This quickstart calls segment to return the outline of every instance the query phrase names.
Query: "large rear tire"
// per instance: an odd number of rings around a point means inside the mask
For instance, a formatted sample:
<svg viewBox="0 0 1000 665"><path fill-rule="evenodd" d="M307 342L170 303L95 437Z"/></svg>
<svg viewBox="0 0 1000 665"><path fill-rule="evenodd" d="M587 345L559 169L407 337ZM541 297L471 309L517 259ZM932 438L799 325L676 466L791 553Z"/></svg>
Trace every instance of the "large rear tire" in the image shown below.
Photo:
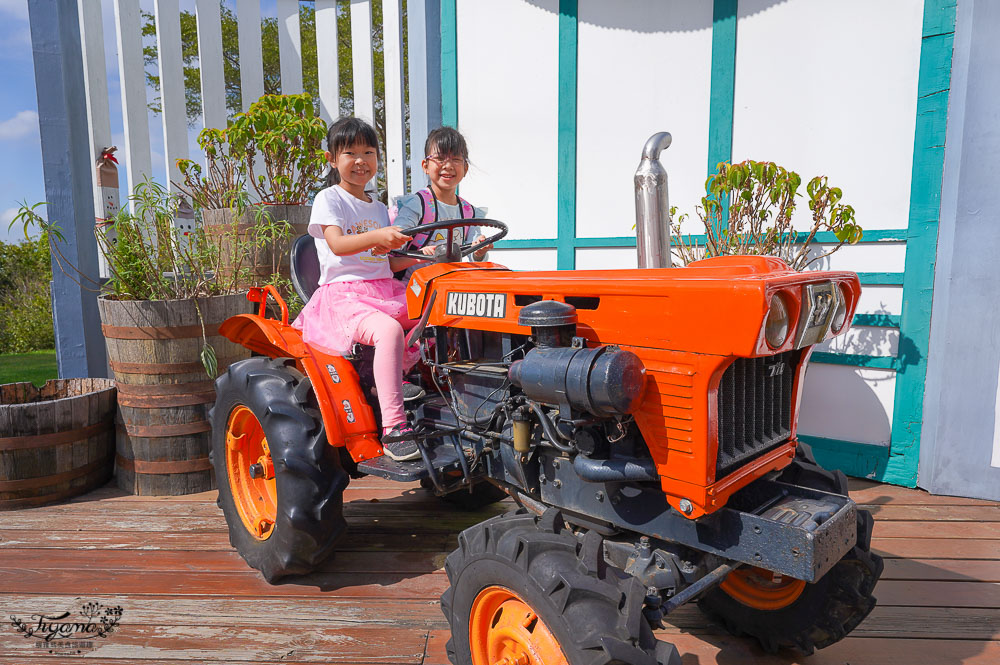
<svg viewBox="0 0 1000 665"><path fill-rule="evenodd" d="M309 378L298 372L291 360L256 357L235 363L216 381L217 401L209 416L212 427L212 459L219 487L218 502L229 526L230 542L250 566L260 571L267 581L272 583L284 576L311 572L332 554L336 541L346 528L341 500L349 477L342 467L336 450L328 444Z"/></svg>
<svg viewBox="0 0 1000 665"><path fill-rule="evenodd" d="M445 565L451 586L442 597L442 608L453 633L446 650L453 665L493 665L498 662L537 665L600 665L609 664L680 665L681 659L673 645L655 640L642 611L645 592L640 582L606 565L601 537L592 531L581 540L563 529L562 516L553 508L539 519L520 511L491 518L462 532L459 537L460 547L449 555Z"/></svg>
<svg viewBox="0 0 1000 665"><path fill-rule="evenodd" d="M870 512L858 509L857 514L857 544L825 576L811 584L788 578L777 578L770 572L754 568L743 568L731 573L723 583L705 595L699 602L699 608L720 620L733 635L749 635L757 639L765 650L772 653L782 648L797 649L806 655L837 642L853 630L875 608L876 600L872 593L883 569L882 558L870 552L871 538L874 521ZM779 480L847 496L847 479L840 471L830 472L817 465L809 448L800 445L792 464L781 473Z"/></svg>

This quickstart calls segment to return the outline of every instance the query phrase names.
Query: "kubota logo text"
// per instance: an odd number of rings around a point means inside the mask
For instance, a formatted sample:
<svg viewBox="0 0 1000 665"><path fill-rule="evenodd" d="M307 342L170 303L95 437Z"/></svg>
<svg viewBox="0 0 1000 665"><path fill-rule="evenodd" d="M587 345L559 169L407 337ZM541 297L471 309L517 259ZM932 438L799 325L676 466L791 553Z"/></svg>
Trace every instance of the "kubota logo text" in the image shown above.
<svg viewBox="0 0 1000 665"><path fill-rule="evenodd" d="M505 315L506 295L501 293L475 293L449 292L447 298L446 314L450 315L484 317L489 318L503 318Z"/></svg>

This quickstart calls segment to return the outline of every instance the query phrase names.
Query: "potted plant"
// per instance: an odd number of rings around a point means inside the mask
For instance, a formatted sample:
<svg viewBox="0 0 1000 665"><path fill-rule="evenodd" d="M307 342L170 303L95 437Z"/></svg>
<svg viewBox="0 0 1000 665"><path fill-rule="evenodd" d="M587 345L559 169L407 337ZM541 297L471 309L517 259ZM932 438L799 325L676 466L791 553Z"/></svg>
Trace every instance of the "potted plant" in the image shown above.
<svg viewBox="0 0 1000 665"><path fill-rule="evenodd" d="M114 235L97 234L99 247L107 262L110 278L102 285L98 305L111 368L118 394L116 450L116 474L119 486L136 494L181 494L209 490L215 486L209 458L209 425L205 412L214 399L214 378L217 371L249 355L248 350L218 335L218 326L232 315L253 311L241 284L246 275L241 263L246 252L238 238L216 238L198 230L183 237L173 226L180 200L157 183L146 180L135 187L132 196L134 214L122 210L114 220ZM39 226L49 235L54 259L64 272L70 266L54 241L63 239L57 223L41 219L32 208L23 207L17 221ZM227 256L219 249L223 240L233 249Z"/></svg>
<svg viewBox="0 0 1000 665"><path fill-rule="evenodd" d="M687 215L675 216L675 207L671 212L675 252L684 264L707 257L727 255L768 255L780 257L794 270L802 270L839 250L845 244L854 244L862 239L863 229L857 224L853 207L842 202L843 194L840 188L830 186L826 176L813 177L806 185L810 217L807 230L795 230L792 219L802 180L798 174L773 163L747 160L736 164L720 163L717 172L708 178L706 185L707 192L696 212L705 229L705 245L680 233L680 228ZM818 232L833 232L838 242L829 250L817 252L814 243Z"/></svg>
<svg viewBox="0 0 1000 665"><path fill-rule="evenodd" d="M177 161L185 183L174 183L201 208L204 227L209 234L220 235L233 231L253 248L248 286L271 283L287 294L289 274L288 253L291 240L306 232L311 211L308 202L319 186L325 163L323 148L327 124L315 115L309 94L295 95L265 95L234 119L225 130L203 130L198 140L208 159L207 173L191 160ZM251 204L249 194L242 189L247 182L258 203Z"/></svg>

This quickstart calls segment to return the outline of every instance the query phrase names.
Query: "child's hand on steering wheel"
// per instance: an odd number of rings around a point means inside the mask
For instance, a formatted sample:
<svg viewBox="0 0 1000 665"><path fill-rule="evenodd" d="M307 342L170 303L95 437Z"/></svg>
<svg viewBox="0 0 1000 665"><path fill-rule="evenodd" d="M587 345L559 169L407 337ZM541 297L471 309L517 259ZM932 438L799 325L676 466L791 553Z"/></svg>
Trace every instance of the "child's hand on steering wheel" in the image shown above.
<svg viewBox="0 0 1000 665"><path fill-rule="evenodd" d="M413 238L400 232L399 226L387 226L370 232L375 243L371 251L374 254L385 254L392 250L397 249L408 243Z"/></svg>
<svg viewBox="0 0 1000 665"><path fill-rule="evenodd" d="M472 257L474 261L482 261L486 255L489 250L493 249L493 245L492 243L488 245L475 252ZM478 243L483 241L487 238L481 234L473 242Z"/></svg>

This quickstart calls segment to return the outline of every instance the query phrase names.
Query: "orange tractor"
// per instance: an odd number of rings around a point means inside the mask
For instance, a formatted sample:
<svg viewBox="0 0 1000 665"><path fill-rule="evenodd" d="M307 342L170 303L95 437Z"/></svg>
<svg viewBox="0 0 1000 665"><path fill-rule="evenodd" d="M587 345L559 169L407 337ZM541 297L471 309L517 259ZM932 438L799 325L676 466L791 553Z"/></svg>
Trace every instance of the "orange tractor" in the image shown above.
<svg viewBox="0 0 1000 665"><path fill-rule="evenodd" d="M452 230L470 222L459 220L418 227L421 232L443 229L450 237L437 262L415 271L408 285L408 314L419 321L406 342L418 345L423 359L411 380L422 382L428 396L409 408L422 458L400 463L381 455L378 402L371 398L370 356L363 348L352 358L327 355L304 344L276 290L253 289L249 297L260 304L260 314L234 316L219 331L259 355L232 365L217 382L217 401L212 412L214 465L233 546L269 580L309 572L332 554L345 527L341 496L350 479L367 474L423 484L444 498L474 508L510 495L521 508L465 529L445 565L450 584L441 601L452 632L448 653L456 665L641 663L679 665L676 647L653 636L663 617L690 600L735 633L753 635L766 649L793 648L809 654L844 637L871 612L883 561L869 550L873 519L848 498L844 474L822 470L796 436L797 411L811 347L847 330L860 294L859 278L851 272L793 272L779 258L722 256L674 269L514 272L498 264L460 262L478 247L451 245ZM293 280L305 299L315 287L315 248L306 236L293 249ZM501 223L475 219L477 225L501 229L488 243L507 231ZM266 316L269 295L277 301L281 317Z"/></svg>

